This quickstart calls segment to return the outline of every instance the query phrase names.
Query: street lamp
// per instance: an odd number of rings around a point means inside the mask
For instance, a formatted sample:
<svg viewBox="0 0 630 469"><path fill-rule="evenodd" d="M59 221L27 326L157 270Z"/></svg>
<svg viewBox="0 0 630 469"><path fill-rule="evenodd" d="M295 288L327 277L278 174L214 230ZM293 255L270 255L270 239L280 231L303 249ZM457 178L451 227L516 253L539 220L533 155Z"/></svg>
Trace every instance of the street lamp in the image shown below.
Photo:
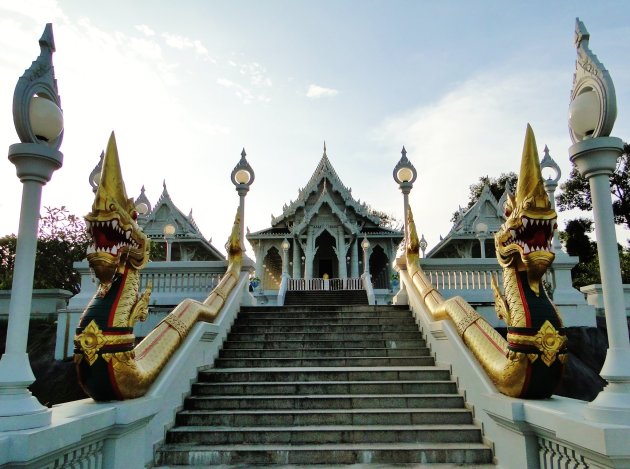
<svg viewBox="0 0 630 469"><path fill-rule="evenodd" d="M551 170L549 177L545 178L543 182L545 190L549 198L552 210L555 210L555 191L558 185L558 183L561 177L561 169L552 157L550 156L548 147L545 145L543 158L540 163L541 171L547 169ZM563 253L558 235L557 225L553 231L552 248L556 255L557 256Z"/></svg>
<svg viewBox="0 0 630 469"><path fill-rule="evenodd" d="M422 256L424 259L425 255L425 251L428 246L428 244L424 236L424 234L422 234L422 236L419 242L419 246L422 252Z"/></svg>
<svg viewBox="0 0 630 469"><path fill-rule="evenodd" d="M281 247L283 252L282 263L282 275L284 276L288 276L288 252L290 248L290 244L289 242L286 238L281 242Z"/></svg>
<svg viewBox="0 0 630 469"><path fill-rule="evenodd" d="M240 237L241 247L244 252L245 249L244 228L245 224L244 219L244 199L248 192L251 185L254 181L255 175L253 170L247 161L244 147L241 154L241 158L232 171L231 176L232 183L234 184L240 199L239 206L239 210L241 229Z"/></svg>
<svg viewBox="0 0 630 469"><path fill-rule="evenodd" d="M570 159L582 175L589 180L598 250L605 313L609 344L604 364L600 374L609 383L585 409L584 416L589 420L626 424L630 421L630 344L627 325L609 181L616 167L617 160L623 150L622 139L610 136L616 116L616 100L614 86L608 72L588 47L590 35L579 18L576 22L575 41L578 54L569 110L569 130L573 144L569 149Z"/></svg>
<svg viewBox="0 0 630 469"><path fill-rule="evenodd" d="M364 271L364 275L369 275L369 265L367 255L368 250L370 246L370 242L365 237L364 239L361 243L361 246L363 250L363 257Z"/></svg>
<svg viewBox="0 0 630 469"><path fill-rule="evenodd" d="M176 227L171 224L166 224L163 229L163 233L166 246L166 262L170 262L171 260L172 241L174 237L176 231Z"/></svg>
<svg viewBox="0 0 630 469"><path fill-rule="evenodd" d="M21 142L9 147L9 159L16 167L17 175L23 185L22 198L11 295L5 352L0 360L0 431L19 430L44 426L51 422L51 411L40 404L27 388L35 380L26 351L32 296L38 227L42 188L51 179L53 172L62 166L63 155L59 150L63 137L63 118L52 61L52 55L55 49L51 23L47 24L39 42L41 50L40 55L18 81L13 95L13 117L16 130Z"/></svg>
<svg viewBox="0 0 630 469"><path fill-rule="evenodd" d="M407 152L404 146L403 146L400 159L394 168L393 173L393 178L398 184L404 198L404 231L405 239L407 239L408 231L408 196L417 177L417 171L407 157Z"/></svg>
<svg viewBox="0 0 630 469"><path fill-rule="evenodd" d="M477 237L480 243L480 258L486 258L485 245L485 241L488 231L488 225L480 220L476 225L475 229L477 233Z"/></svg>

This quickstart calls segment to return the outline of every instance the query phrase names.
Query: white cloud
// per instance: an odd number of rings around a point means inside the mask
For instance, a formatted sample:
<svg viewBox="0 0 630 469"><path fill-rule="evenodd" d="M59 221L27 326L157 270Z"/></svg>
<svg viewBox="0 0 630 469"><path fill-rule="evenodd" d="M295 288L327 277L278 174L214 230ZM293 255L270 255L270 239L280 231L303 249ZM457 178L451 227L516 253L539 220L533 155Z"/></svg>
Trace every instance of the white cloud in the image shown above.
<svg viewBox="0 0 630 469"><path fill-rule="evenodd" d="M209 57L209 53L208 49L204 46L200 40L194 40L189 38L185 36L175 34L167 33L163 33L162 35L167 45L171 47L179 50L190 49L194 50L198 55L208 59L213 60Z"/></svg>
<svg viewBox="0 0 630 469"><path fill-rule="evenodd" d="M540 70L536 80L546 86L532 87L529 73L518 70L494 70L471 78L432 102L386 119L374 132L375 140L388 149L406 147L410 159L419 172L418 179L411 194L411 203L421 232L425 233L431 245L435 245L440 234L445 235L451 229L450 216L459 206L468 203L469 186L485 175L495 177L504 172L518 172L526 125L530 122L537 137L537 143L541 156L545 143L549 146L551 154L562 168L563 175L568 175L570 168L569 160L564 156L569 143L566 127L566 94L564 77ZM536 129L545 129L547 133L536 133Z"/></svg>
<svg viewBox="0 0 630 469"><path fill-rule="evenodd" d="M316 99L323 97L331 97L335 96L339 93L338 90L319 86L320 85L311 84L308 88L306 94L307 98Z"/></svg>
<svg viewBox="0 0 630 469"><path fill-rule="evenodd" d="M156 34L155 31L148 26L144 24L140 24L142 25L136 25L135 28L139 31L147 36L153 36Z"/></svg>

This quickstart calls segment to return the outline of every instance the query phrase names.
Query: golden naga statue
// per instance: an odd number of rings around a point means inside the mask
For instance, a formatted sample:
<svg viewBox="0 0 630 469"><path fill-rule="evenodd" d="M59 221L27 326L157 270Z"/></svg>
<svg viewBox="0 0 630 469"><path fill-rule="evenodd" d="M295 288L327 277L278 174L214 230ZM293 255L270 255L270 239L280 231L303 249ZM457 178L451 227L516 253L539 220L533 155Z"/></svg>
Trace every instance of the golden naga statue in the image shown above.
<svg viewBox="0 0 630 469"><path fill-rule="evenodd" d="M140 271L149 260L149 241L136 222L138 216L132 199L127 197L113 132L107 146L99 185L91 211L85 218L88 232L92 240L87 257L89 264L100 282L97 292L82 315L75 336L75 360L80 384L89 396L98 401L122 400L143 396L197 321L212 322L220 311L227 297L238 281L242 262L242 252L240 238L240 222L238 213L227 246L229 263L227 271L218 285L203 303L187 299L182 302L136 346L133 328L136 321L146 319L151 287L139 295Z"/></svg>
<svg viewBox="0 0 630 469"><path fill-rule="evenodd" d="M528 124L515 198L510 196L505 208L506 221L495 235L495 243L498 261L503 268L503 295L494 278L492 283L497 314L508 326L507 341L498 333L460 296L445 301L429 281L419 265L419 243L411 209L408 213L408 238L406 242L407 269L427 308L435 319L451 318L464 342L473 353L500 392L513 397L536 399L550 397L559 382L567 356L566 341L560 317L542 285L542 277L556 256L551 250L553 233L556 228L556 212L552 208L544 188L533 131Z"/></svg>

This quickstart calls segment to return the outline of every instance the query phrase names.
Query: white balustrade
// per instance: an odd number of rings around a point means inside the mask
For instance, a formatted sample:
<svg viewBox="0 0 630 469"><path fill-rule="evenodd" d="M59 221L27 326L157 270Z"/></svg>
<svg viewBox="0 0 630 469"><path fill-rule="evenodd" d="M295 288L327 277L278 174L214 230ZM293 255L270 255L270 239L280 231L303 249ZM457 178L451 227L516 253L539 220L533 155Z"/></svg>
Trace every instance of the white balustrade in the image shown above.
<svg viewBox="0 0 630 469"><path fill-rule="evenodd" d="M313 291L336 290L363 290L363 283L361 278L341 278L325 279L321 278L305 279L296 279L290 278L288 281L287 291Z"/></svg>
<svg viewBox="0 0 630 469"><path fill-rule="evenodd" d="M425 272L432 284L439 290L487 290L491 288L491 283L492 275L497 275L499 285L502 285L502 271L497 269L487 270L478 270L474 271L466 270L431 270L425 269Z"/></svg>

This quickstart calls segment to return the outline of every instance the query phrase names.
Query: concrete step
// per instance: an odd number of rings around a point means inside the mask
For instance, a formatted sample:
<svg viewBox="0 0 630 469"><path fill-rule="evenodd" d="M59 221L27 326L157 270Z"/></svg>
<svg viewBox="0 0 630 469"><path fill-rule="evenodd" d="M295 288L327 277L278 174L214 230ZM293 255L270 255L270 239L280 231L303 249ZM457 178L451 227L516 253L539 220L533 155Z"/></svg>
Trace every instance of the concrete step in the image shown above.
<svg viewBox="0 0 630 469"><path fill-rule="evenodd" d="M469 410L456 408L430 409L350 409L342 410L338 409L304 410L237 410L231 411L185 410L178 413L176 425L239 427L266 426L301 426L324 425L398 425L441 424L472 424L472 414Z"/></svg>
<svg viewBox="0 0 630 469"><path fill-rule="evenodd" d="M341 325L368 324L372 325L381 324L397 324L416 325L414 318L408 314L402 317L394 316L366 316L353 314L342 317L337 316L327 317L281 317L277 316L269 317L239 317L237 320L240 325L260 326L271 325L313 326L326 325Z"/></svg>
<svg viewBox="0 0 630 469"><path fill-rule="evenodd" d="M342 394L449 394L457 394L456 382L450 381L326 381L316 382L291 382L287 383L267 382L252 382L216 383L198 382L193 384L192 393L196 396L214 396L239 395L245 398L252 395L281 395L288 396L311 395Z"/></svg>
<svg viewBox="0 0 630 469"><path fill-rule="evenodd" d="M305 340L309 341L316 340L333 340L337 341L360 340L420 340L421 336L418 330L403 331L399 332L393 331L365 332L353 332L351 327L347 331L341 332L326 332L310 333L298 332L276 333L230 333L229 340L234 341L244 341L251 342L268 341L291 340Z"/></svg>
<svg viewBox="0 0 630 469"><path fill-rule="evenodd" d="M185 399L185 410L242 410L265 409L270 410L321 409L367 409L384 408L403 409L414 408L418 409L435 408L464 408L464 401L462 396L453 394L411 394L353 394L303 395L297 396L275 395L270 396L260 395L252 395L245 397L237 395L215 396L190 396Z"/></svg>
<svg viewBox="0 0 630 469"><path fill-rule="evenodd" d="M223 349L220 353L220 358L305 358L328 357L391 357L414 356L429 356L429 349L426 347L415 347L413 348L323 348L299 349L257 349L237 348Z"/></svg>
<svg viewBox="0 0 630 469"><path fill-rule="evenodd" d="M486 464L492 461L492 452L488 447L480 443L376 443L370 444L292 445L221 445L215 446L191 444L166 445L156 453L156 464L190 465L207 466L225 464L238 464L240 468L248 465L279 464L312 464L316 462L327 467L343 464L399 464L420 463L424 464L449 463L461 465L478 464Z"/></svg>
<svg viewBox="0 0 630 469"><path fill-rule="evenodd" d="M424 339L407 339L403 340L397 339L372 339L346 340L342 342L335 340L278 340L266 342L265 341L253 342L238 340L238 337L233 337L229 336L227 341L223 345L223 350L232 349L244 349L281 350L287 349L294 350L331 349L343 348L350 349L373 348L400 349L418 347L426 347L426 343Z"/></svg>
<svg viewBox="0 0 630 469"><path fill-rule="evenodd" d="M275 306L245 306L241 307L241 313L246 315L251 313L258 314L262 314L271 312L278 314L304 313L308 315L312 315L321 312L326 312L339 313L344 312L357 313L384 314L398 311L406 315L410 315L409 306L386 305L302 305L286 306L281 307Z"/></svg>
<svg viewBox="0 0 630 469"><path fill-rule="evenodd" d="M389 366L430 366L434 364L434 357L426 356L409 356L405 357L326 357L304 358L219 358L215 360L215 368L240 368L263 367L343 367L347 366L358 367Z"/></svg>
<svg viewBox="0 0 630 469"><path fill-rule="evenodd" d="M231 333L245 333L254 334L265 333L269 334L286 333L330 333L343 334L349 332L356 333L367 332L365 333L394 332L398 334L402 332L414 332L418 337L420 336L418 328L415 323L400 324L396 323L390 324L355 324L351 325L345 324L336 324L332 323L317 325L295 325L291 324L279 325L252 325L248 323L237 322L233 327Z"/></svg>
<svg viewBox="0 0 630 469"><path fill-rule="evenodd" d="M399 380L434 380L446 381L450 380L450 369L433 366L411 366L407 367L391 366L389 367L374 367L369 370L358 367L321 367L299 368L234 368L212 369L199 372L199 381L204 382L262 382L266 381L283 382L310 381L376 381Z"/></svg>
<svg viewBox="0 0 630 469"><path fill-rule="evenodd" d="M344 425L269 427L213 427L211 432L204 426L195 426L175 427L167 433L166 444L191 443L204 445L233 444L321 444L426 442L453 443L481 443L481 432L479 427L467 424L446 425L437 423L436 425Z"/></svg>

